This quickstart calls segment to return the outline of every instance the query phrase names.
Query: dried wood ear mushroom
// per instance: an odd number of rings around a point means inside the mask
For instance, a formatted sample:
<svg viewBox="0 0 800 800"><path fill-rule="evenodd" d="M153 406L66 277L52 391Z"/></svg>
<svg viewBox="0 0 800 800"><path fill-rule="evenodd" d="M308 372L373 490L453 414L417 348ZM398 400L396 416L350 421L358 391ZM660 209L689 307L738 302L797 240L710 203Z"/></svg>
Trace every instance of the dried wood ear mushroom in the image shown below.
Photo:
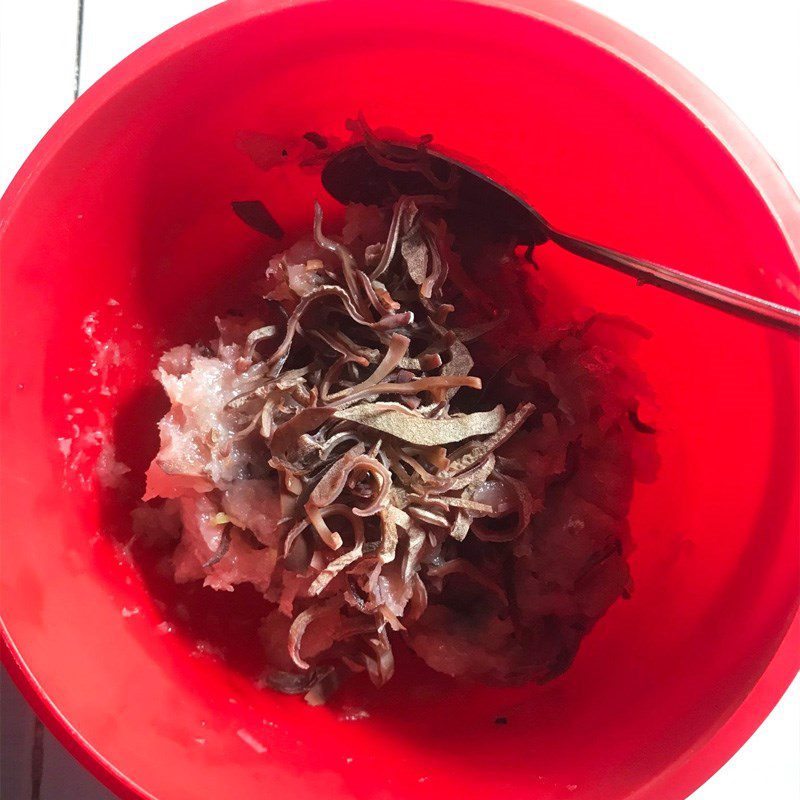
<svg viewBox="0 0 800 800"><path fill-rule="evenodd" d="M219 337L207 347L177 346L163 355L156 372L173 406L159 424L162 447L149 469L146 498L180 511L181 533L172 557L177 582L200 580L213 589L228 591L249 582L265 597L262 640L270 687L320 703L349 672L364 672L378 686L394 672L393 645L400 637L434 669L495 684L551 679L571 663L581 639L617 598L630 592L627 519L634 477L651 478L655 467L648 389L627 355L639 333L600 314L556 325L531 266L515 255L513 242L460 252L441 214L457 202L457 187L435 176L439 194L401 198L386 208L350 206L342 230L335 234L317 204L312 234L268 262L262 318L218 318ZM391 163L396 154L364 128L375 157ZM407 150L395 167L408 169ZM425 169L423 142L418 168Z"/></svg>

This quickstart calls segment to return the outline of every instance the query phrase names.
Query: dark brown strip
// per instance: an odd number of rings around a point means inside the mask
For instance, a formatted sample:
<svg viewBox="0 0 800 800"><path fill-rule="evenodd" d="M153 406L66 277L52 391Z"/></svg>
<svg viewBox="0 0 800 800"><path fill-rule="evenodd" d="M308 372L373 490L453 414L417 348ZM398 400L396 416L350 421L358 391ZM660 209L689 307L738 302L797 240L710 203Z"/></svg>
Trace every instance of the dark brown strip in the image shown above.
<svg viewBox="0 0 800 800"><path fill-rule="evenodd" d="M255 200L235 201L231 203L234 213L246 224L253 229L276 240L280 240L284 234L283 229L261 201Z"/></svg>
<svg viewBox="0 0 800 800"><path fill-rule="evenodd" d="M44 757L44 743L43 738L44 732L44 728L43 724L39 718L35 717L34 723L32 753L31 756L31 800L40 800L43 775Z"/></svg>

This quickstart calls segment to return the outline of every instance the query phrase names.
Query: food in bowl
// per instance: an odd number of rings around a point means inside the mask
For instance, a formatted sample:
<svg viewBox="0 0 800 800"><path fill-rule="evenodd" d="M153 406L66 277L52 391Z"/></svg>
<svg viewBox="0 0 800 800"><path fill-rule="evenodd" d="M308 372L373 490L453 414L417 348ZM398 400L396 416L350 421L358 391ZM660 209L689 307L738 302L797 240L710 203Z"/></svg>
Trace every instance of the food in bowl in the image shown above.
<svg viewBox="0 0 800 800"><path fill-rule="evenodd" d="M260 291L264 299L262 316L227 315L217 319L219 337L206 344L175 346L161 357L156 374L172 404L159 424L161 446L147 473L146 501L161 502L160 529L176 538L172 561L176 582L201 581L212 590L231 591L248 582L265 597L261 637L268 686L322 703L349 673L365 671L377 687L391 679L394 669L392 639L399 636L429 667L449 675L498 685L550 680L569 667L583 638L616 600L630 595L628 510L635 478L647 479L655 473L654 428L644 419L652 398L630 355L634 341L647 333L626 320L587 311L556 322L530 258L515 252L515 243L481 233L466 246L449 231L445 212L457 205L457 187L442 184L440 193L401 197L386 206L349 205L341 232L332 234L317 203L312 233L269 261Z"/></svg>

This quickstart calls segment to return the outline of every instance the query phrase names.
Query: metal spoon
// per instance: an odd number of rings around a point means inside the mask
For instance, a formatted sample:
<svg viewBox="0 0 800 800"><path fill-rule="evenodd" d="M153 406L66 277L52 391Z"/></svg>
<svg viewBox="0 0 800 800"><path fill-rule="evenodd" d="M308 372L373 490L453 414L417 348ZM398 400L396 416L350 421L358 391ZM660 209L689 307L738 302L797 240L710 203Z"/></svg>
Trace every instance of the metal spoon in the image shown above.
<svg viewBox="0 0 800 800"><path fill-rule="evenodd" d="M461 247L488 235L514 240L531 248L549 241L574 254L633 276L641 283L648 283L754 321L800 334L800 310L785 306L569 235L554 228L534 209L518 196L473 169L443 155L391 142L392 157L397 160L389 167L375 160L365 144L357 144L341 150L330 158L322 172L322 185L336 199L345 203L381 204L391 203L400 195L456 195L454 208L444 213Z"/></svg>

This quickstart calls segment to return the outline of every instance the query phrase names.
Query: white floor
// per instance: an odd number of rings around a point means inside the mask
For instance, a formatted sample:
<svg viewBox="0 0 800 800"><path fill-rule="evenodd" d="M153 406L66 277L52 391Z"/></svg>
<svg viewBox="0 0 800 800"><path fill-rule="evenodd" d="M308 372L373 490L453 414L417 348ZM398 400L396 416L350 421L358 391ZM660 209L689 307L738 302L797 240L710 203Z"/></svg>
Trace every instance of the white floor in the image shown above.
<svg viewBox="0 0 800 800"><path fill-rule="evenodd" d="M746 123L766 147L796 189L800 192L800 105L797 86L800 81L800 0L761 0L757 3L722 0L583 0L585 4L627 26L675 57L713 89ZM0 0L0 190L4 189L30 150L73 99L76 82L76 49L79 9L84 7L79 89L83 90L128 53L168 27L215 3L199 0ZM800 679L796 679L786 696L753 737L726 766L694 794L691 800L797 800L800 796ZM4 800L27 800L32 797L30 782L34 716L3 671L0 686L2 702L2 754L0 796ZM47 732L44 737L44 776L40 800L113 800L113 796L85 772Z"/></svg>

